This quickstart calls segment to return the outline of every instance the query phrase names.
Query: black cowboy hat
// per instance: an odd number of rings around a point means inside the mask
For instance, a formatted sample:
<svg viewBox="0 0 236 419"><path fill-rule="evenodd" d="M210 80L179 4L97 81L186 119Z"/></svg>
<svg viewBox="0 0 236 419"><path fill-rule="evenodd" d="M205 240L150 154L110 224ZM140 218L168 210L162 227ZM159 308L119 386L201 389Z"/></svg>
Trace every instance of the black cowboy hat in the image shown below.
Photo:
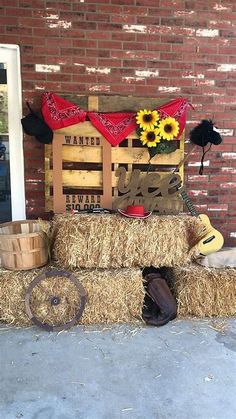
<svg viewBox="0 0 236 419"><path fill-rule="evenodd" d="M44 144L48 144L52 143L53 137L53 132L50 127L46 124L43 118L40 114L33 111L28 102L26 102L27 105L30 111L28 115L21 119L21 123L24 131L27 135L34 136L39 142Z"/></svg>
<svg viewBox="0 0 236 419"><path fill-rule="evenodd" d="M202 147L205 147L208 143L218 145L222 142L222 139L219 132L218 128L215 127L213 122L211 121L213 120L202 120L201 122L190 131L190 141L193 143Z"/></svg>
<svg viewBox="0 0 236 419"><path fill-rule="evenodd" d="M201 147L203 151L202 154L201 162L199 170L199 174L201 175L203 174L204 164L204 159L206 154L211 148L212 144L217 145L218 145L222 142L222 138L218 129L211 120L202 120L201 122L190 131L190 142ZM208 148L205 151L205 148L208 143L210 144Z"/></svg>

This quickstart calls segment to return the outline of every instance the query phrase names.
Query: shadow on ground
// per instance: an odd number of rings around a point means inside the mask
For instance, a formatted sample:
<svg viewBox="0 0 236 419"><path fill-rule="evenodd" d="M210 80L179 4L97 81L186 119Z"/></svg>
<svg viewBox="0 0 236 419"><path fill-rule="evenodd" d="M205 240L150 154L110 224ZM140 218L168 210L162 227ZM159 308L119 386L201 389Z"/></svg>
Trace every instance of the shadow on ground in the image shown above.
<svg viewBox="0 0 236 419"><path fill-rule="evenodd" d="M22 418L27 419L132 419L236 419L236 319L216 319L214 320L176 320L160 328L130 325L76 327L66 332L54 333L47 333L35 327L24 329L1 326L0 331L1 350L0 419Z"/></svg>

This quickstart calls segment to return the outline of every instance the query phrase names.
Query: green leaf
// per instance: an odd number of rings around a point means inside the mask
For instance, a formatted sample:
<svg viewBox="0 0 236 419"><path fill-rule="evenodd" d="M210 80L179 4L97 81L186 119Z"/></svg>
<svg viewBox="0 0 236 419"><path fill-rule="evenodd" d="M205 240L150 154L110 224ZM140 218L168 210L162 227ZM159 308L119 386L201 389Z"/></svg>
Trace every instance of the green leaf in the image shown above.
<svg viewBox="0 0 236 419"><path fill-rule="evenodd" d="M143 131L143 129L139 127L137 127L136 131L138 136L140 137Z"/></svg>
<svg viewBox="0 0 236 419"><path fill-rule="evenodd" d="M148 147L148 148L150 159L153 158L157 153L158 155L158 147Z"/></svg>
<svg viewBox="0 0 236 419"><path fill-rule="evenodd" d="M157 154L168 154L174 152L177 148L177 143L178 142L174 141L161 140L159 144L155 147L150 147L148 148L150 159L154 157Z"/></svg>

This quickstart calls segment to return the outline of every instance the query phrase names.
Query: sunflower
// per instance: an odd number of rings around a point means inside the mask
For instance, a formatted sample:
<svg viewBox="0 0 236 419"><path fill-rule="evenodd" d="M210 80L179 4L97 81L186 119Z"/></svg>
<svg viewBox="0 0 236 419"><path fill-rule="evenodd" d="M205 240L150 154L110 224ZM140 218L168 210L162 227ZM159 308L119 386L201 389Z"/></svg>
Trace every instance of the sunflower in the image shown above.
<svg viewBox="0 0 236 419"><path fill-rule="evenodd" d="M155 128L157 129L150 130L146 130L142 131L142 133L140 137L140 141L141 141L143 145L147 145L147 147L154 147L159 143L161 139L159 135L159 129Z"/></svg>
<svg viewBox="0 0 236 419"><path fill-rule="evenodd" d="M136 119L137 123L142 129L147 130L152 130L154 129L156 124L159 119L159 115L157 111L156 110L152 111L144 109L137 112Z"/></svg>
<svg viewBox="0 0 236 419"><path fill-rule="evenodd" d="M162 119L159 123L159 128L160 136L164 139L170 141L168 140L172 140L178 135L179 129L179 124L176 119L175 119L171 117L169 117Z"/></svg>

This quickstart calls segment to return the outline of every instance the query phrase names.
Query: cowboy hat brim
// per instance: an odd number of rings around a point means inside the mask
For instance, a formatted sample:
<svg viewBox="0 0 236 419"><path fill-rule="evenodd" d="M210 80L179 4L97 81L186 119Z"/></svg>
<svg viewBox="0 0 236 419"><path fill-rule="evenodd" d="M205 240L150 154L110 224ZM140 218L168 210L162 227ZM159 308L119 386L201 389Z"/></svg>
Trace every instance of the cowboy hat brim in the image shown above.
<svg viewBox="0 0 236 419"><path fill-rule="evenodd" d="M119 209L118 208L118 212L126 217L131 218L144 219L149 217L152 213L153 212L145 212L144 215L132 214L128 214L125 210Z"/></svg>

